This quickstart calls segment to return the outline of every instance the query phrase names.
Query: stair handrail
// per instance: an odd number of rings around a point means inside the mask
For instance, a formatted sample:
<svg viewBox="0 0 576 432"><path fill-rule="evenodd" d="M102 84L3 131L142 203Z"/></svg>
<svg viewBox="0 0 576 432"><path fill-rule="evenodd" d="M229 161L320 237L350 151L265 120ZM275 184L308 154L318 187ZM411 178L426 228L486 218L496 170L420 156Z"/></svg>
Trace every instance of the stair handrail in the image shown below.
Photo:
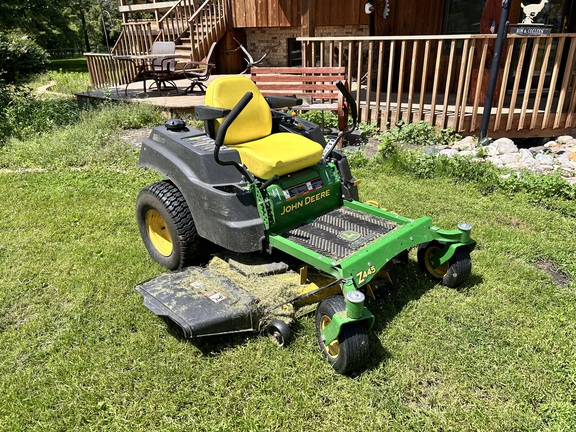
<svg viewBox="0 0 576 432"><path fill-rule="evenodd" d="M212 42L217 41L224 33L228 23L229 11L225 0L205 0L197 9L193 15L189 18L189 28L196 30L190 32L191 44L191 54L192 58L202 58L206 53ZM207 16L207 20L210 24L209 29L202 23L201 18Z"/></svg>
<svg viewBox="0 0 576 432"><path fill-rule="evenodd" d="M158 21L159 33L156 40L171 41L176 41L189 29L190 17L191 16L190 11L196 11L195 2L194 0L179 0L178 3L171 7ZM184 11L182 17L176 17L177 22L176 26L172 25L172 29L169 29L168 20L170 18L174 15L178 15L180 11Z"/></svg>

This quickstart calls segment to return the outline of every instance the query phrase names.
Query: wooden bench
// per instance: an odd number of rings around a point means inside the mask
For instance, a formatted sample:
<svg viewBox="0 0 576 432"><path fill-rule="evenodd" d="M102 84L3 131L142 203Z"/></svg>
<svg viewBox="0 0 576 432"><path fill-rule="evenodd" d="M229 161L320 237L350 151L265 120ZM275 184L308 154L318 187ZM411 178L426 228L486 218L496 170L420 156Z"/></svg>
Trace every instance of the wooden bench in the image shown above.
<svg viewBox="0 0 576 432"><path fill-rule="evenodd" d="M338 128L342 131L347 130L348 120L348 106L344 98L335 85L336 81L346 82L344 67L251 67L251 78L264 96L272 95L281 96L295 96L303 99L303 104L291 108L301 111L307 111L314 110L335 112L338 117Z"/></svg>

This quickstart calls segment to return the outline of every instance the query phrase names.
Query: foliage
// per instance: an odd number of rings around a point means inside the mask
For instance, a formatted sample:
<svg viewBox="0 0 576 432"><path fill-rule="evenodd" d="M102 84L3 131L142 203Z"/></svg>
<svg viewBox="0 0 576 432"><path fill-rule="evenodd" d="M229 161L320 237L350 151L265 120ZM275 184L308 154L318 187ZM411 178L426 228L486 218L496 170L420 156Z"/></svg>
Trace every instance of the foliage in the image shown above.
<svg viewBox="0 0 576 432"><path fill-rule="evenodd" d="M310 110L312 111L305 111L300 113L298 116L306 120L314 123L320 126L324 126L326 128L338 128L338 118L335 114L330 111Z"/></svg>
<svg viewBox="0 0 576 432"><path fill-rule="evenodd" d="M84 72L65 72L59 71L51 71L36 78L35 82L45 84L52 82L55 84L48 88L48 91L62 94L73 95L77 93L86 92L91 86L89 74ZM34 83L30 83L31 87Z"/></svg>
<svg viewBox="0 0 576 432"><path fill-rule="evenodd" d="M4 81L10 83L21 81L26 75L37 73L46 70L48 62L48 57L47 52L28 36L16 33L4 33L0 32L0 81Z"/></svg>
<svg viewBox="0 0 576 432"><path fill-rule="evenodd" d="M502 170L490 163L459 156L450 157L434 154L427 154L420 150L399 150L398 146L392 145L384 139L378 155L372 163L381 165L386 164L391 165L396 169L410 174L417 178L430 179L442 177L452 179L461 182L470 182L475 184L482 192L487 193L498 190L511 193L524 192L528 194L534 202L544 202L555 199L570 200L576 199L576 187L569 183L559 175L549 175L537 174L526 171L519 173ZM355 163L357 161L352 157L351 162ZM385 148L386 143L391 146ZM359 166L367 165L363 162Z"/></svg>
<svg viewBox="0 0 576 432"><path fill-rule="evenodd" d="M67 50L82 47L84 51L92 51L92 48L103 51L107 48L102 25L102 15L104 10L105 24L110 46L112 46L120 31L121 21L118 8L119 2L115 0L53 0L49 1L41 0L3 0L0 4L0 30L19 31L33 36L43 48L54 50L63 49Z"/></svg>
<svg viewBox="0 0 576 432"><path fill-rule="evenodd" d="M404 144L416 146L433 146L449 145L461 138L459 135L455 134L451 128L445 128L437 130L435 127L423 121L407 124L401 121L384 134L386 138L397 144Z"/></svg>
<svg viewBox="0 0 576 432"><path fill-rule="evenodd" d="M371 123L364 122L360 122L357 127L358 129L364 137L376 137L381 135L382 133L376 122L369 122Z"/></svg>
<svg viewBox="0 0 576 432"><path fill-rule="evenodd" d="M95 109L80 111L76 119L76 123L55 129L50 132L29 136L25 134L19 139L11 139L0 151L0 167L12 169L25 168L51 167L55 168L64 167L73 167L106 164L116 164L126 159L127 155L134 153L134 149L130 147L119 137L122 130L146 127L159 124L162 120L160 111L154 107L144 104L105 104Z"/></svg>
<svg viewBox="0 0 576 432"><path fill-rule="evenodd" d="M62 98L40 97L33 94L31 88L15 85L0 85L0 148L10 138L25 139L51 130L58 127L74 122L77 118L79 110L76 101L71 98Z"/></svg>

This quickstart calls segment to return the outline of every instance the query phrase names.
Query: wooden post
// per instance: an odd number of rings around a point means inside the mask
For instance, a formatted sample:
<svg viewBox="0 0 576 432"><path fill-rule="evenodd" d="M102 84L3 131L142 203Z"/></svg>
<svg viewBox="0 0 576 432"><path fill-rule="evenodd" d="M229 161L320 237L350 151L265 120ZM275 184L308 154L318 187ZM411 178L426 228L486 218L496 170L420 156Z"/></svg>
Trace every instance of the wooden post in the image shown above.
<svg viewBox="0 0 576 432"><path fill-rule="evenodd" d="M315 32L316 22L315 18L316 0L301 0L301 33L302 37L315 37ZM302 47L303 65L308 66L313 66L314 64L312 56L312 50L309 44L311 42L306 42Z"/></svg>

